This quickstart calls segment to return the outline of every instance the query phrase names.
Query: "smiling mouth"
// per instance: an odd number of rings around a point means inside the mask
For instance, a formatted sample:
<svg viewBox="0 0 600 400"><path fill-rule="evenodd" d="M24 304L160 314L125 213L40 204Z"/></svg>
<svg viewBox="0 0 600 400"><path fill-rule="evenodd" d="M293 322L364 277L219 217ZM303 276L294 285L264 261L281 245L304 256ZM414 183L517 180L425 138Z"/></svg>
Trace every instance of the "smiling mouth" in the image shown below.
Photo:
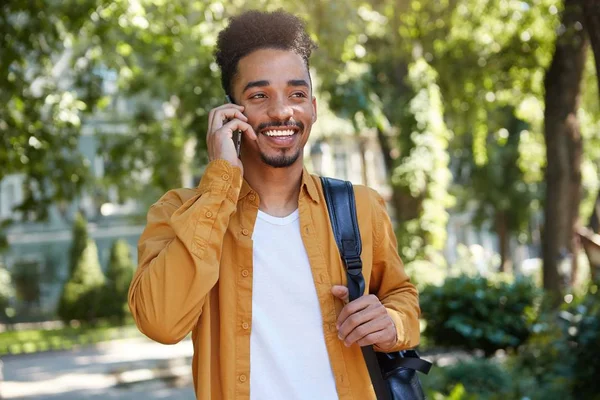
<svg viewBox="0 0 600 400"><path fill-rule="evenodd" d="M288 137L294 135L297 131L295 130L290 129L286 130L266 130L261 133L269 137Z"/></svg>

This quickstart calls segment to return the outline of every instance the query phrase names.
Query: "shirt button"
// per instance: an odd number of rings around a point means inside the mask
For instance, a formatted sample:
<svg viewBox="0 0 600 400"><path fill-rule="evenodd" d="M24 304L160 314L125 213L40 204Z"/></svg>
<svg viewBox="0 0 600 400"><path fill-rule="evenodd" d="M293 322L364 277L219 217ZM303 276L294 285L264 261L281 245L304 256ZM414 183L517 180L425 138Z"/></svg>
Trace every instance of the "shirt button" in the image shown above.
<svg viewBox="0 0 600 400"><path fill-rule="evenodd" d="M251 201L255 201L256 197L254 194L250 194L249 196L249 200Z"/></svg>
<svg viewBox="0 0 600 400"><path fill-rule="evenodd" d="M242 328L245 329L245 330L249 328L249 324L247 322L243 322L242 324Z"/></svg>
<svg viewBox="0 0 600 400"><path fill-rule="evenodd" d="M228 181L230 179L229 175L225 173L225 174L222 175L222 179L225 181Z"/></svg>
<svg viewBox="0 0 600 400"><path fill-rule="evenodd" d="M243 374L239 376L239 381L243 383L244 382L246 382L247 378L245 374L244 376Z"/></svg>
<svg viewBox="0 0 600 400"><path fill-rule="evenodd" d="M205 215L207 218L211 218L213 215L211 211L207 211L205 214Z"/></svg>
<svg viewBox="0 0 600 400"><path fill-rule="evenodd" d="M241 273L243 277L248 277L249 275L249 271L245 269L241 271Z"/></svg>
<svg viewBox="0 0 600 400"><path fill-rule="evenodd" d="M244 236L248 236L249 232L249 230L244 228L242 231L242 233Z"/></svg>

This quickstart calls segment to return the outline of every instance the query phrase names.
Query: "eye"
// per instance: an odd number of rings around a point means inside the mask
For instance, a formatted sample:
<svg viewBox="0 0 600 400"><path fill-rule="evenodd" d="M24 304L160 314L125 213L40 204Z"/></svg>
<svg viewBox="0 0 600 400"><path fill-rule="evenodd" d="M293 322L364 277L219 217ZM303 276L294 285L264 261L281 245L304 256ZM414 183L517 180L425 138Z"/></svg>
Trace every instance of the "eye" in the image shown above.
<svg viewBox="0 0 600 400"><path fill-rule="evenodd" d="M305 93L301 92L294 92L292 95L292 97L301 98L305 98L308 96Z"/></svg>
<svg viewBox="0 0 600 400"><path fill-rule="evenodd" d="M255 93L257 94L253 94L248 98L251 99L259 99L266 98L266 95L263 93Z"/></svg>

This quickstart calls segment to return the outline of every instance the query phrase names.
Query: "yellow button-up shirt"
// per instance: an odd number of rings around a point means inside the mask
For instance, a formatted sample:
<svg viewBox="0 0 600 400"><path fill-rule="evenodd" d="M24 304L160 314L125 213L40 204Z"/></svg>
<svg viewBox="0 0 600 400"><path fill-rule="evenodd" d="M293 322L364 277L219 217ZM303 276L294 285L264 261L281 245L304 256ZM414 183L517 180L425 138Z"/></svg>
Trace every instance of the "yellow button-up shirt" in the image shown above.
<svg viewBox="0 0 600 400"><path fill-rule="evenodd" d="M147 336L161 343L171 344L181 341L191 330L194 349L192 370L197 398L203 400L248 400L250 396L250 340L252 316L252 235L259 205L258 195L243 179L240 169L223 160L217 160L209 163L198 188L172 190L165 194L148 212L147 225L140 239L138 249L139 265L129 290L129 305L137 326ZM321 310L323 332L339 398L343 400L366 400L376 398L359 345L354 344L348 349L338 337L336 319L344 305L330 293L333 285L346 285L346 275L332 231L320 180L304 169L299 197L299 214L302 239L308 256ZM364 186L355 186L358 219L362 240L363 272L368 292L376 294L387 310L397 329L397 344L389 351L415 347L420 340L418 293L406 274L397 252L397 244L384 202L376 192Z"/></svg>

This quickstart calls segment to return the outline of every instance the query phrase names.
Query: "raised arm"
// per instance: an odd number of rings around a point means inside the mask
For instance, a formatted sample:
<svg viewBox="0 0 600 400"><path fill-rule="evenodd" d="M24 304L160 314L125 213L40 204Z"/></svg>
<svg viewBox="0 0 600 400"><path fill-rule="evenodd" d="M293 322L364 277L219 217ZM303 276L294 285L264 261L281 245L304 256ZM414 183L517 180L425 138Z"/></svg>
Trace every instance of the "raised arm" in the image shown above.
<svg viewBox="0 0 600 400"><path fill-rule="evenodd" d="M206 296L218 280L223 239L231 216L235 211L242 181L241 170L224 160L215 160L209 164L198 188L189 196L183 195L181 191L170 191L151 207L147 216L147 225L140 239L138 247L138 267L129 289L129 306L139 330L152 339L165 344L177 343L191 331L200 316Z"/></svg>

